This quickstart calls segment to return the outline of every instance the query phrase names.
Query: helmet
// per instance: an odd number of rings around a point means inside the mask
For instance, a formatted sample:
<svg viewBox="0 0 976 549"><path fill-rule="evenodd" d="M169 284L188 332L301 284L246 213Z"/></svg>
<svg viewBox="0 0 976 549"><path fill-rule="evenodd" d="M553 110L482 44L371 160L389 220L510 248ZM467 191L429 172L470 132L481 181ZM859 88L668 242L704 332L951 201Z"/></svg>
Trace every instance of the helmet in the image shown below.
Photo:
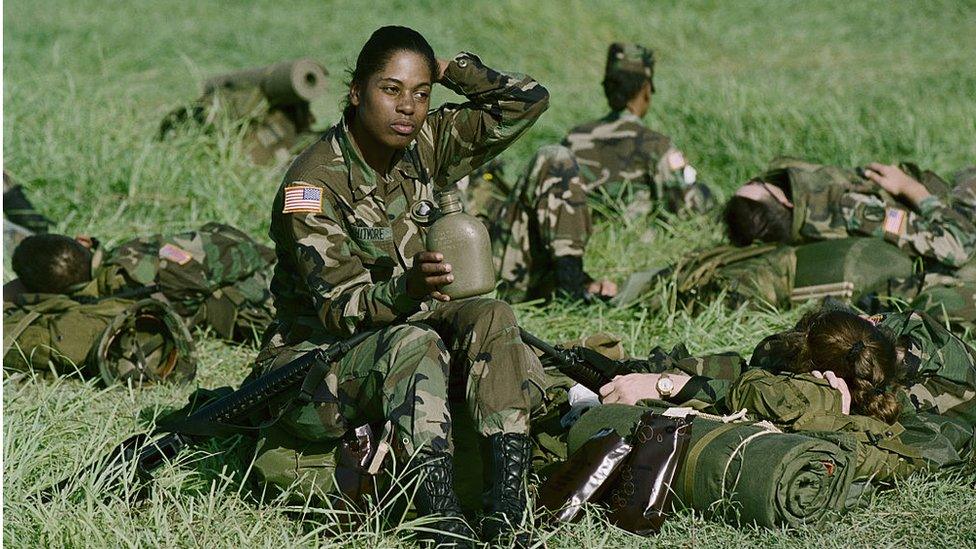
<svg viewBox="0 0 976 549"><path fill-rule="evenodd" d="M162 382L187 382L195 376L197 366L193 343L188 330L174 310L164 302L154 299L145 299L135 303L114 318L100 335L92 351L91 364L96 367L106 385L131 380L138 384L152 384Z"/></svg>

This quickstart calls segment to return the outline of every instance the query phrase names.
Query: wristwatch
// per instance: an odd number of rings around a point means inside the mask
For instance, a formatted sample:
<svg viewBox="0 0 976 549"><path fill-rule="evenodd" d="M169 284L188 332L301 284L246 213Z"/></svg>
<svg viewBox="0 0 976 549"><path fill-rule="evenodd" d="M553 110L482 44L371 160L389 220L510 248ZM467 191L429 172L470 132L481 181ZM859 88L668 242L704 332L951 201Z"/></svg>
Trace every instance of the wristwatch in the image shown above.
<svg viewBox="0 0 976 549"><path fill-rule="evenodd" d="M661 399L666 399L672 396L675 386L673 380L666 374L661 374L656 384L656 389Z"/></svg>

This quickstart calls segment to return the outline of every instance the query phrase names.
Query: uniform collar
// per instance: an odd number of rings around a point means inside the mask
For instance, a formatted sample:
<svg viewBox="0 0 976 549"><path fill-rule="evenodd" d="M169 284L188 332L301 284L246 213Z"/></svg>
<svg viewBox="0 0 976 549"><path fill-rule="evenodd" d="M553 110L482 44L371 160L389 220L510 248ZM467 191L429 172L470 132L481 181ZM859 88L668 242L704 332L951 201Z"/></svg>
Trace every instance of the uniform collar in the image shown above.
<svg viewBox="0 0 976 549"><path fill-rule="evenodd" d="M620 121L638 123L636 124L644 125L643 119L625 108L625 109L618 111L611 111L606 117L608 121Z"/></svg>
<svg viewBox="0 0 976 549"><path fill-rule="evenodd" d="M376 189L380 176L365 161L354 142L348 123L348 117L343 115L337 127L336 139L338 143L338 148L348 169L350 187L357 200L370 194ZM416 158L416 139L406 149L396 154L390 173L398 171L405 177L413 179L419 179L417 168L411 158Z"/></svg>

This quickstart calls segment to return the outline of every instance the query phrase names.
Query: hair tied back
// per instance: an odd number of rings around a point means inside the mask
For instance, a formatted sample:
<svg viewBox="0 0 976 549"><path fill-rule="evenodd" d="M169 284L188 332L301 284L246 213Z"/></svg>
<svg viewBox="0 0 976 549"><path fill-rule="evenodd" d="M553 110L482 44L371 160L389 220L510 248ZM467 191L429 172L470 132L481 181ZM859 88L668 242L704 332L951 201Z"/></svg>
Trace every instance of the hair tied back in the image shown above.
<svg viewBox="0 0 976 549"><path fill-rule="evenodd" d="M859 359L861 354L865 347L864 342L858 339L851 347L847 355L847 361L851 364L855 363Z"/></svg>

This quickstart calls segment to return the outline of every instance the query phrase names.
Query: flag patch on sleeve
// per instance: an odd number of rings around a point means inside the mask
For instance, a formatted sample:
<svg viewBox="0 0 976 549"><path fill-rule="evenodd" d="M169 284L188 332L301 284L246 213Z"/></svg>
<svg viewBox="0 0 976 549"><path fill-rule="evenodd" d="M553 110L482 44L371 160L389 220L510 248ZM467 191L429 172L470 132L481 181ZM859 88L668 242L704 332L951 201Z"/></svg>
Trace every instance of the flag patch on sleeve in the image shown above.
<svg viewBox="0 0 976 549"><path fill-rule="evenodd" d="M906 220L907 220L907 212L904 210L896 208L887 208L885 214L883 225L884 232L893 235L900 235L904 233Z"/></svg>
<svg viewBox="0 0 976 549"><path fill-rule="evenodd" d="M171 261L182 266L189 262L192 258L192 254L189 252L177 246L170 244L166 244L160 248L158 255L160 259Z"/></svg>
<svg viewBox="0 0 976 549"><path fill-rule="evenodd" d="M282 213L321 213L322 209L322 188L307 185L287 186L284 191L284 203Z"/></svg>

